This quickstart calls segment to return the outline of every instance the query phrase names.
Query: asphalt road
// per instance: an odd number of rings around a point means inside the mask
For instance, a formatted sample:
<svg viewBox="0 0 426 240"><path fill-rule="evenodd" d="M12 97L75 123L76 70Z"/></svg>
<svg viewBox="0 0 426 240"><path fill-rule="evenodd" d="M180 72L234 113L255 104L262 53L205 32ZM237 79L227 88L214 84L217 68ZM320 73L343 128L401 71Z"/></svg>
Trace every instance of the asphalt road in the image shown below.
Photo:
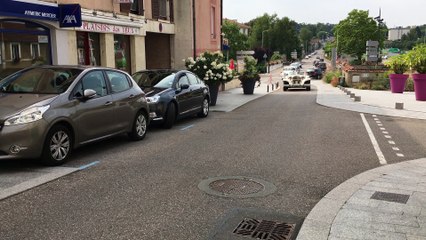
<svg viewBox="0 0 426 240"><path fill-rule="evenodd" d="M326 108L315 104L316 93L314 89L310 92L297 90L286 92L278 91L256 100L229 113L212 113L205 119L192 118L182 121L171 130L152 127L145 140L138 142L129 142L124 136L78 149L67 166L79 166L99 161L97 165L0 201L0 239L195 239L214 239L221 234L231 234L229 239L239 239L228 230L237 227L226 220L235 214L235 209L294 216L303 219L320 199L328 192L347 179L366 170L380 166L379 161L370 141L359 113ZM426 156L426 134L424 130L424 121L409 120L378 116L405 157L397 156L372 115L365 115L389 164ZM277 191L265 197L251 198L228 198L209 195L199 189L197 184L206 179L219 176L241 176L260 179L274 184ZM34 166L25 162L16 163L0 162L0 168L4 166L15 169L20 167L30 168Z"/></svg>

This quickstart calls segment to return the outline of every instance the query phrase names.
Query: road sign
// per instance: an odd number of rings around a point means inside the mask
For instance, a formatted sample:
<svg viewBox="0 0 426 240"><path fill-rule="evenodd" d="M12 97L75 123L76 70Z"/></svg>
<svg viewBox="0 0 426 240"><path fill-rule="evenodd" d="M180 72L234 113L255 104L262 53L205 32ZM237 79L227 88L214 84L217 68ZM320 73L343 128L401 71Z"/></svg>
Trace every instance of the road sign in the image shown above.
<svg viewBox="0 0 426 240"><path fill-rule="evenodd" d="M252 55L256 52L253 51L237 51L237 55Z"/></svg>

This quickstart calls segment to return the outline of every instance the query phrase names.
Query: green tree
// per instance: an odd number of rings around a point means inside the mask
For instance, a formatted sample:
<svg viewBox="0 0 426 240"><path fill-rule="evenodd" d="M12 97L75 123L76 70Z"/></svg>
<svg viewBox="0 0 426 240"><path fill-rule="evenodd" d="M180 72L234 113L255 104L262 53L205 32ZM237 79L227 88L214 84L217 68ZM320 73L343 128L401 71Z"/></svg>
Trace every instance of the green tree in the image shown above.
<svg viewBox="0 0 426 240"><path fill-rule="evenodd" d="M248 41L248 36L240 32L240 28L238 24L236 22L228 20L223 21L222 29L222 33L223 33L225 38L228 39L229 49L229 58L237 59L236 58L236 52L242 50L246 50L249 48Z"/></svg>
<svg viewBox="0 0 426 240"><path fill-rule="evenodd" d="M309 52L309 44L312 38L313 38L313 34L311 30L310 31L308 27L305 27L301 28L299 35L304 47L305 53Z"/></svg>
<svg viewBox="0 0 426 240"><path fill-rule="evenodd" d="M286 55L287 59L289 59L292 51L294 50L298 51L298 56L300 56L301 50L300 44L300 40L298 36L296 28L297 24L295 21L291 20L287 17L277 20L272 28L270 35L271 37L271 51L278 51L281 53Z"/></svg>
<svg viewBox="0 0 426 240"><path fill-rule="evenodd" d="M384 36L383 34L378 32L379 28L374 19L368 16L368 11L358 10L354 9L349 13L347 18L339 22L334 28L334 32L337 42L337 49L339 53L344 53L355 56L356 56L360 62L363 54L366 52L366 41L370 40L374 40L378 41L381 45L383 44Z"/></svg>
<svg viewBox="0 0 426 240"><path fill-rule="evenodd" d="M251 28L251 33L249 39L249 46L253 49L262 47L262 38L263 40L264 47L268 48L269 47L270 37L270 32L269 32L272 28L272 27L277 20L277 14L269 15L265 13L263 16L257 18L250 21L249 24Z"/></svg>
<svg viewBox="0 0 426 240"><path fill-rule="evenodd" d="M328 32L324 31L319 31L316 36L318 36L316 37L322 40L325 40L328 36Z"/></svg>

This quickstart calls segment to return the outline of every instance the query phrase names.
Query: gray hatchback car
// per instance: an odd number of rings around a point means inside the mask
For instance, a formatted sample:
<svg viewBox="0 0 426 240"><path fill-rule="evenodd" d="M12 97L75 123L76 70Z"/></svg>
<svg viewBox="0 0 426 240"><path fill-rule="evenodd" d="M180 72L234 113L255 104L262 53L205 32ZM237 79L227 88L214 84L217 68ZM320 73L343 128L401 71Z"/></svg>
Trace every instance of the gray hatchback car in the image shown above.
<svg viewBox="0 0 426 240"><path fill-rule="evenodd" d="M149 120L149 111L145 94L128 74L120 70L98 67L68 66L38 66L25 69L8 76L0 82L0 159L23 158L39 158L45 165L59 165L65 162L69 157L73 148L95 141L119 134L127 133L132 140L140 140L145 137Z"/></svg>

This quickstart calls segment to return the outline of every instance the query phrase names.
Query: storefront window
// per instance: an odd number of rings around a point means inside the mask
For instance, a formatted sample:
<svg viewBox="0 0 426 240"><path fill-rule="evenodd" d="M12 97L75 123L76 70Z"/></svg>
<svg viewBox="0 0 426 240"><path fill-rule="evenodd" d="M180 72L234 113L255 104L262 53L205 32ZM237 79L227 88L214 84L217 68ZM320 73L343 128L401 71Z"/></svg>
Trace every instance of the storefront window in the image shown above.
<svg viewBox="0 0 426 240"><path fill-rule="evenodd" d="M100 58L100 51L99 34L97 33L81 32L77 32L77 43L78 63L81 65L88 65L97 66L101 65Z"/></svg>
<svg viewBox="0 0 426 240"><path fill-rule="evenodd" d="M14 20L0 20L0 79L1 79L12 73L32 65L43 64L51 64L50 38L49 36L50 32L49 29L33 22Z"/></svg>
<svg viewBox="0 0 426 240"><path fill-rule="evenodd" d="M129 36L121 35L114 35L114 40L115 60L115 64L117 69L120 69L130 73L131 70L130 65L131 67L130 56L130 38Z"/></svg>

